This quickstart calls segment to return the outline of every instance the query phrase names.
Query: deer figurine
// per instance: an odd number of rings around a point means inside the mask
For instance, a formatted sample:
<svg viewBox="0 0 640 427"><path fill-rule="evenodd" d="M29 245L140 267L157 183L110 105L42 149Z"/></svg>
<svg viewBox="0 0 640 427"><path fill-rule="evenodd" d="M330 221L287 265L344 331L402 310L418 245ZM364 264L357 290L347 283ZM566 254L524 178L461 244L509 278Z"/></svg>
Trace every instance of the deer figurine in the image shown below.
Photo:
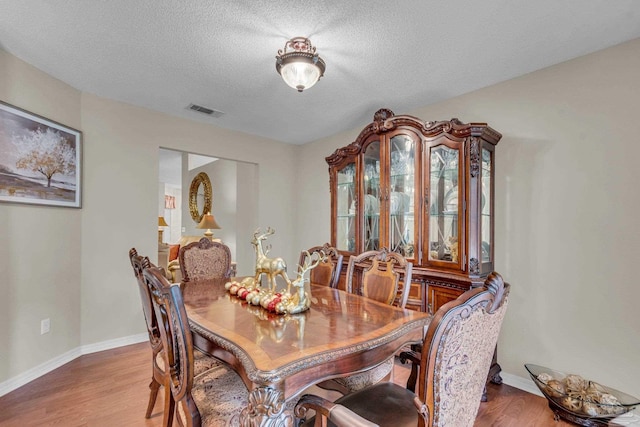
<svg viewBox="0 0 640 427"><path fill-rule="evenodd" d="M275 306L275 308L277 313L284 313L293 314L300 313L306 310L310 307L311 301L309 295L305 289L305 284L309 282L309 280L306 276L307 272L319 265L319 263L325 259L326 255L320 255L316 258L312 260L312 256L306 250L306 255L304 263L302 266L298 265L298 274L297 278L290 282L286 295L288 296ZM292 285L295 289L295 293L291 295L291 289Z"/></svg>
<svg viewBox="0 0 640 427"><path fill-rule="evenodd" d="M254 282L259 287L261 275L266 274L268 278L270 290L275 293L277 287L276 276L281 276L289 288L291 282L286 273L286 262L281 258L268 258L267 255L270 249L269 245L266 250L263 247L263 241L269 236L275 233L275 230L268 226L267 231L262 234L259 227L254 233L252 243L256 252L256 262Z"/></svg>

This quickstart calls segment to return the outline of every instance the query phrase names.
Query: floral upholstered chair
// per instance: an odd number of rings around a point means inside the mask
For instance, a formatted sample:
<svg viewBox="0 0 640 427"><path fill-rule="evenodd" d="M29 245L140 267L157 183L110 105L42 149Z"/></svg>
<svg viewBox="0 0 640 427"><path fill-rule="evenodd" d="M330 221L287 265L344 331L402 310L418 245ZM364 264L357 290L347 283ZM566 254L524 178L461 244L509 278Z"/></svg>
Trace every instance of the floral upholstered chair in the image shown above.
<svg viewBox="0 0 640 427"><path fill-rule="evenodd" d="M296 416L304 418L308 409L312 409L335 425L354 427L373 426L414 427L419 425L432 426L473 427L494 351L508 304L509 285L504 283L502 277L495 272L490 274L482 287L471 289L456 299L444 305L438 310L429 326L424 340L420 363L418 389L417 395L410 390L392 383L380 383L343 397L334 402L312 395L303 396L296 407ZM306 420L305 426L320 425L321 418Z"/></svg>
<svg viewBox="0 0 640 427"><path fill-rule="evenodd" d="M149 288L154 312L158 320L161 339L164 347L174 350L169 352L163 352L164 363L172 368L169 371L170 379L167 384L171 392L171 398L175 403L175 418L179 425L187 427L198 426L240 426L239 418L248 401L248 391L240 376L230 367L222 362L218 362L208 370L196 374L195 367L193 342L187 316L179 286L168 286L167 280L160 269L152 268L143 271L145 282Z"/></svg>
<svg viewBox="0 0 640 427"><path fill-rule="evenodd" d="M169 374L166 368L164 349L156 316L154 311L150 293L143 276L143 270L155 268L146 257L139 256L135 247L129 250L129 256L139 290L146 324L152 351L152 377L150 385L150 396L147 409L144 417L150 419L160 387L164 386L164 397L163 426L170 426L172 422L172 416L174 408L174 404L168 384ZM194 351L194 372L198 375L221 363L216 359L199 351Z"/></svg>
<svg viewBox="0 0 640 427"><path fill-rule="evenodd" d="M182 282L220 278L231 278L233 269L232 271L231 253L229 248L221 242L212 241L205 237L196 242L191 243L179 249L179 261L182 278Z"/></svg>

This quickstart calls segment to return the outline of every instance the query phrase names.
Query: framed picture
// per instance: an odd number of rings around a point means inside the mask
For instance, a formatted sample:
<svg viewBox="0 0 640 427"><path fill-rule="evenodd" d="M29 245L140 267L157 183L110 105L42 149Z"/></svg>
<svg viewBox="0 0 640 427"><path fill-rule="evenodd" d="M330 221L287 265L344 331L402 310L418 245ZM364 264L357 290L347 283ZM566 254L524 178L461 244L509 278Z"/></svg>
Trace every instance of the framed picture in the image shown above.
<svg viewBox="0 0 640 427"><path fill-rule="evenodd" d="M0 101L0 201L5 202L24 203L77 208L81 207L81 172L82 133L76 130Z"/></svg>

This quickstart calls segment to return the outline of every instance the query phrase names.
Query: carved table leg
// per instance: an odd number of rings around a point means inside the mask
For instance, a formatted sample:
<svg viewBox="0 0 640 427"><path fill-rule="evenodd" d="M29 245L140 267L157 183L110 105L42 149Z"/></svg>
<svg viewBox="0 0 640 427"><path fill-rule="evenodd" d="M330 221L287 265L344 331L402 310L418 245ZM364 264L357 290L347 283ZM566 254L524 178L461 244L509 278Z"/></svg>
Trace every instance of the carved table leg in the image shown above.
<svg viewBox="0 0 640 427"><path fill-rule="evenodd" d="M242 412L240 416L240 422L242 427L295 427L295 418L290 410L286 410L284 396L280 391L270 387L258 387L249 393L248 405Z"/></svg>

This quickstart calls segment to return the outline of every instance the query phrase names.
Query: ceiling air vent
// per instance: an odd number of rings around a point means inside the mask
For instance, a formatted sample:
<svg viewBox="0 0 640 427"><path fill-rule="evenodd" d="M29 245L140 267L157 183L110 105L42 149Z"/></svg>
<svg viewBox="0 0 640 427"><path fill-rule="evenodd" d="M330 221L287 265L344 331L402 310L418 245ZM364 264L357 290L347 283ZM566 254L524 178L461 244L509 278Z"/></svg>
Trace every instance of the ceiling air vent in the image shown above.
<svg viewBox="0 0 640 427"><path fill-rule="evenodd" d="M202 106L194 104L190 104L187 108L187 109L191 110L217 118L221 117L224 113L221 111L215 110Z"/></svg>

